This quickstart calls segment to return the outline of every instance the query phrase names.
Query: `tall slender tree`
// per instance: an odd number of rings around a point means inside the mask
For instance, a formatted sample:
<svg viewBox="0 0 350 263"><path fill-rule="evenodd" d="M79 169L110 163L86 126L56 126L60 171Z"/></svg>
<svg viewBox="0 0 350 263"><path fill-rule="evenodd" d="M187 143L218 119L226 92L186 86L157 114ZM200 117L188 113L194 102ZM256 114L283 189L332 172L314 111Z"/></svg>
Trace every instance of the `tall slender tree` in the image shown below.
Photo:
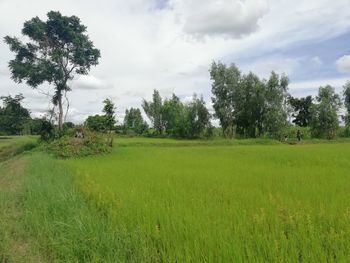
<svg viewBox="0 0 350 263"><path fill-rule="evenodd" d="M289 81L288 77L284 75L280 76L274 72L272 72L266 84L265 97L264 122L264 130L268 133L273 136L277 136L281 129L287 125L287 109L288 89Z"/></svg>
<svg viewBox="0 0 350 263"><path fill-rule="evenodd" d="M203 97L198 98L196 94L194 94L191 102L187 105L186 106L187 116L186 116L188 126L187 130L188 134L187 137L192 138L196 138L201 137L206 130L211 128L210 118L211 118L210 114L207 108L206 107Z"/></svg>
<svg viewBox="0 0 350 263"><path fill-rule="evenodd" d="M213 62L210 72L212 81L212 99L215 115L219 120L225 135L229 137L233 135L233 130L238 135L245 137L253 137L260 136L266 133L276 138L282 129L287 123L287 101L289 79L285 75L280 76L273 71L268 80L260 80L258 76L251 72L246 75L241 74L238 68L233 63L229 68L225 64Z"/></svg>
<svg viewBox="0 0 350 263"><path fill-rule="evenodd" d="M336 92L335 94L335 90L332 86L328 85L327 86L319 88L318 96L316 98L317 104L313 105L312 110L311 132L314 137L331 139L334 138L339 125L338 112L341 106L341 102L340 97Z"/></svg>
<svg viewBox="0 0 350 263"><path fill-rule="evenodd" d="M163 134L164 128L163 107L163 101L158 90L154 90L152 101L146 101L144 98L142 105L143 108L147 116L151 121L153 125L153 127L159 135Z"/></svg>
<svg viewBox="0 0 350 263"><path fill-rule="evenodd" d="M168 135L175 137L183 137L181 138L187 137L187 131L186 108L184 104L179 100L181 99L174 94L173 94L171 98L164 101L163 110L163 115L165 126L165 130Z"/></svg>
<svg viewBox="0 0 350 263"><path fill-rule="evenodd" d="M350 81L347 81L345 85L344 84L344 89L343 93L344 97L344 103L346 111L345 118L345 123L349 128L350 126Z"/></svg>
<svg viewBox="0 0 350 263"><path fill-rule="evenodd" d="M64 116L63 101L64 93L72 90L68 82L73 79L76 74L87 75L91 67L97 65L100 55L100 51L96 49L86 33L86 26L82 25L79 18L75 16L64 16L59 12L51 11L47 14L48 20L44 21L37 17L25 22L22 30L22 34L29 38L29 42L23 43L16 37L5 36L5 41L16 55L14 59L9 62L9 66L14 81L20 83L24 81L33 88L36 88L43 83L47 82L54 85L54 94L52 98L53 105L58 106L58 125L61 132L63 128L63 120Z"/></svg>
<svg viewBox="0 0 350 263"><path fill-rule="evenodd" d="M241 78L241 74L238 68L233 64L228 67L224 64L220 62L218 63L213 62L210 70L210 74L212 82L212 99L213 105L215 112L215 116L219 119L224 135L228 137L232 137L233 135L235 123L235 97L240 84Z"/></svg>
<svg viewBox="0 0 350 263"><path fill-rule="evenodd" d="M113 130L116 123L115 117L115 109L116 109L115 105L112 101L112 100L107 98L103 101L104 105L103 109L105 120L106 130L109 131Z"/></svg>
<svg viewBox="0 0 350 263"><path fill-rule="evenodd" d="M143 119L140 109L136 108L129 108L131 109L126 109L125 114L123 126L125 134L126 132L132 131L137 134L141 134L145 132L148 128L148 126L146 122Z"/></svg>

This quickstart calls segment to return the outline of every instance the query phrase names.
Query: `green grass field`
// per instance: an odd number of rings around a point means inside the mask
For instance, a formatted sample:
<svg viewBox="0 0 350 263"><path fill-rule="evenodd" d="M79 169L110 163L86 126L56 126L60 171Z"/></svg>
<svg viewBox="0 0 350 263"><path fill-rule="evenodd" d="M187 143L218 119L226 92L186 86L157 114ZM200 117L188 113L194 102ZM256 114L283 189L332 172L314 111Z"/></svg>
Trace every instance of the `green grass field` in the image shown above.
<svg viewBox="0 0 350 263"><path fill-rule="evenodd" d="M118 142L125 147L116 147L112 155L67 161L67 165L76 172L79 179L87 182L86 193L91 192L102 206L107 207L116 227L121 233L125 233L124 242L130 245L129 249L139 257L147 261L178 262L208 261L225 262L252 262L339 261L350 261L350 161L350 144L280 145L250 145L216 146L211 142L209 146L193 141L184 147L184 141L154 139L147 143L147 139L123 139Z"/></svg>
<svg viewBox="0 0 350 263"><path fill-rule="evenodd" d="M180 141L167 139L117 138L112 154L78 159L58 160L38 151L15 157L0 164L0 262L350 262L350 256L350 143L317 143L298 145L287 145L265 140L234 141L227 144L225 140L201 141Z"/></svg>

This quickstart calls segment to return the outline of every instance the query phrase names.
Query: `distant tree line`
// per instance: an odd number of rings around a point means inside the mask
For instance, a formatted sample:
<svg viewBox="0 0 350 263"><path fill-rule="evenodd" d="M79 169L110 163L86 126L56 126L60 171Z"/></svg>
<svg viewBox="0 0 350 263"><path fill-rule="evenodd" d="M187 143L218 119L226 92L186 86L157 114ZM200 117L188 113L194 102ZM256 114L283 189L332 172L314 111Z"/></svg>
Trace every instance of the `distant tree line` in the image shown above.
<svg viewBox="0 0 350 263"><path fill-rule="evenodd" d="M344 85L343 94L337 94L332 86L327 85L320 88L316 97L308 96L300 98L292 97L288 91L289 80L287 76L272 72L268 79L261 79L253 73L244 74L233 64L229 66L219 62L212 64L210 71L212 83L212 99L214 114L210 114L203 97L194 94L190 102L184 102L174 94L169 98L162 98L158 90L154 90L151 100L142 100L142 108L149 121L144 120L141 109L137 108L126 109L123 122L118 124L116 120L116 107L111 99L104 99L103 104L102 115L89 116L85 121L83 126L93 131L106 133L114 131L128 135L164 136L178 138L207 138L212 137L216 128L210 123L213 117L217 118L220 124L223 138L251 138L264 137L280 139L287 134L286 130L294 127L294 131L299 128L309 132L311 137L330 139L335 138L339 133L339 127L342 119L344 125L341 136L350 136L350 81ZM1 96L2 105L0 109L0 135L36 134L48 139L58 128L53 118L31 118L29 110L23 107L23 95L19 94L15 96ZM64 131L73 129L75 125L69 121L63 124ZM341 116L339 111L345 108L345 114Z"/></svg>
<svg viewBox="0 0 350 263"><path fill-rule="evenodd" d="M30 115L30 111L22 106L24 98L23 94L18 94L13 97L9 95L0 97L2 103L2 107L0 107L0 135L21 135L25 134L40 135L45 136L46 133L51 133L54 128L52 123L45 118L32 118Z"/></svg>
<svg viewBox="0 0 350 263"><path fill-rule="evenodd" d="M154 90L152 101L143 100L142 106L147 116L151 121L153 127L157 135L162 135L164 134L172 137L183 138L190 138L209 137L212 127L210 122L211 116L202 97L198 97L195 93L193 96L191 101L187 103L183 103L174 93L171 98L163 100L157 90Z"/></svg>
<svg viewBox="0 0 350 263"><path fill-rule="evenodd" d="M167 136L178 138L191 138L210 137L212 127L210 121L211 116L202 97L194 95L191 101L187 103L183 103L174 93L171 98L163 99L157 90L154 90L152 101L143 100L142 107L144 111L151 123L152 129L149 129L149 126L142 116L141 110L137 108L126 109L123 124L120 126L116 126L115 129L119 129L122 133L130 135L142 135ZM89 116L85 122L85 125L90 129L96 131L103 132L107 129L106 120L107 114L101 115ZM108 100L104 100L104 113L107 105Z"/></svg>
<svg viewBox="0 0 350 263"><path fill-rule="evenodd" d="M262 80L252 72L243 75L235 65L227 66L221 63L213 63L210 72L212 83L212 99L215 115L219 120L225 137L231 137L235 136L250 138L260 137L265 134L269 134L274 137L281 129L287 125L287 118L288 114L287 109L288 89L289 79L285 76L279 76L273 72L268 80Z"/></svg>
<svg viewBox="0 0 350 263"><path fill-rule="evenodd" d="M264 136L275 138L281 138L285 129L291 126L289 119L298 127L309 127L312 137L332 139L336 136L340 124L339 115L339 111L342 106L341 96L335 93L335 89L329 85L319 88L318 95L313 99L311 95L304 98L294 98L288 92L288 86L289 82L288 77L284 75L280 76L273 72L267 80L258 78L254 73L242 74L238 68L233 64L229 66L222 63L213 63L211 67L210 73L212 81L212 100L215 111L215 115L219 120L225 137L230 137L234 136L239 137L252 138ZM344 104L346 111L346 115L342 116L346 126L345 135L349 136L350 116L350 81L344 87Z"/></svg>

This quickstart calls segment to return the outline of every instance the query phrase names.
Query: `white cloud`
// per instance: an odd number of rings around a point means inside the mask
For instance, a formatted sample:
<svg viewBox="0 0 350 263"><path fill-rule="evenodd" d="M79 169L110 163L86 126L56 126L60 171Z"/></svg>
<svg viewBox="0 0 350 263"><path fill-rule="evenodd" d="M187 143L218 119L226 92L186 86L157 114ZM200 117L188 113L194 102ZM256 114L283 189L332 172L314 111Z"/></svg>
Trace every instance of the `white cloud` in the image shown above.
<svg viewBox="0 0 350 263"><path fill-rule="evenodd" d="M214 0L210 1L194 0L188 0L184 1L177 1L178 5L175 4L175 9L181 10L184 21L184 32L200 37L207 36L221 36L237 38L250 34L258 29L258 20L268 11L268 4L266 0L248 0L244 1L236 0Z"/></svg>
<svg viewBox="0 0 350 263"><path fill-rule="evenodd" d="M312 58L311 61L313 66L317 67L321 67L323 65L323 61L317 56L316 56Z"/></svg>
<svg viewBox="0 0 350 263"><path fill-rule="evenodd" d="M293 58L275 57L274 56L267 58L263 58L247 64L241 66L241 67L245 73L251 71L263 78L268 78L270 75L272 71L274 71L279 74L284 74L282 73L289 75L293 73L299 66L301 64L299 59L297 58Z"/></svg>
<svg viewBox="0 0 350 263"><path fill-rule="evenodd" d="M341 57L336 61L336 65L339 72L344 73L350 73L350 55L345 55Z"/></svg>
<svg viewBox="0 0 350 263"><path fill-rule="evenodd" d="M83 90L91 90L98 89L96 90L103 89L113 88L114 87L110 84L106 83L107 82L103 80L98 78L91 75L82 75L84 76L79 76L78 79L71 84L73 88Z"/></svg>
<svg viewBox="0 0 350 263"><path fill-rule="evenodd" d="M290 83L289 87L292 91L292 93L294 92L300 94L300 92L307 91L309 95L314 95L318 92L319 87L329 85L334 86L337 92L341 92L343 85L347 82L348 78L324 78L326 79L321 79L305 81L294 82ZM301 95L306 95L302 93L301 93Z"/></svg>
<svg viewBox="0 0 350 263"><path fill-rule="evenodd" d="M75 120L83 120L84 116L101 112L103 98L114 96L119 116L129 107L140 107L142 98L150 98L154 89L159 89L165 96L174 92L182 98L190 96L194 93L203 94L206 101L210 102L210 79L208 71L212 60L222 60L229 57L228 63L246 59L252 62L240 66L245 71L254 70L260 75L268 74L272 69L280 72L293 73L300 65L298 58L270 57L266 58L265 53L273 54L275 50L286 50L293 45L313 41L321 41L347 32L350 21L350 11L347 0L317 0L299 1L297 5L294 0L269 0L269 6L266 0L206 0L170 0L167 8L159 10L154 8L154 1L146 0L99 0L52 1L40 0L27 1L19 0L0 0L0 38L6 35L20 35L24 21L38 15L43 19L49 10L59 10L65 15L77 15L87 27L89 36L102 55L99 65L91 70L90 75L74 79L72 84L73 88L69 95L72 110L69 117ZM6 45L0 40L0 94L15 94L19 92L31 94L26 101L29 108L36 109L46 109L49 103L42 94L23 85L16 85L6 73L6 64L13 56ZM196 38L188 37L189 33L216 37L205 37L205 41L200 41ZM42 88L50 91L50 86L46 85ZM39 96L44 100L35 100Z"/></svg>

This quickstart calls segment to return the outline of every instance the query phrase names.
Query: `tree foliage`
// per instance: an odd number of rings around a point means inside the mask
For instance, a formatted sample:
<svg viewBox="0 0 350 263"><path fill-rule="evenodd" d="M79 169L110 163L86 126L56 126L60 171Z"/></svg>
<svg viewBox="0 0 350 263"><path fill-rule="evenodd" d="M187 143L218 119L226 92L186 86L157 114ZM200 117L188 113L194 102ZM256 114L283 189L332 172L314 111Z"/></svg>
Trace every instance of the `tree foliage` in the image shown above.
<svg viewBox="0 0 350 263"><path fill-rule="evenodd" d="M210 72L212 81L212 99L215 115L219 120L225 136L232 137L235 131L237 135L245 137L255 137L260 136L266 133L272 136L277 136L282 128L287 124L287 116L286 101L288 94L288 88L289 80L285 75L280 76L273 71L268 80L262 80L252 72L246 75L242 74L234 64L228 67L225 64L213 62Z"/></svg>
<svg viewBox="0 0 350 263"><path fill-rule="evenodd" d="M341 106L341 101L339 95L335 93L335 90L332 86L328 85L327 86L319 88L318 96L316 98L317 104L313 105L312 109L311 132L314 137L320 138L333 139L336 135L336 131L339 125L338 112Z"/></svg>
<svg viewBox="0 0 350 263"><path fill-rule="evenodd" d="M344 92L343 90L344 98L344 103L346 112L345 117L345 123L349 128L350 126L350 81L347 81L345 85L344 86Z"/></svg>
<svg viewBox="0 0 350 263"><path fill-rule="evenodd" d="M171 98L163 100L156 89L155 89L152 103L150 102L144 101L143 105L146 113L150 118L153 124L154 125L158 123L153 120L157 118L162 121L157 122L161 125L162 132L172 137L181 138L199 138L208 135L208 131L212 128L210 121L211 116L208 110L202 97L198 98L197 95L194 95L191 102L187 103L182 103L179 98L174 93ZM156 129L157 126L153 126L156 130L157 134L161 134L159 130Z"/></svg>
<svg viewBox="0 0 350 263"><path fill-rule="evenodd" d="M0 133L8 135L17 135L21 134L25 124L30 121L30 114L29 110L23 107L22 104L24 98L22 94L18 94L13 97L11 96L4 96L0 97L4 106L0 108Z"/></svg>
<svg viewBox="0 0 350 263"><path fill-rule="evenodd" d="M265 85L265 108L263 109L264 113L264 130L269 134L274 136L278 135L281 130L287 125L287 99L289 95L288 90L289 81L288 77L284 75L280 76L274 72L272 72L269 79Z"/></svg>
<svg viewBox="0 0 350 263"><path fill-rule="evenodd" d="M104 115L99 115L97 114L93 116L90 116L86 119L85 124L89 130L99 132L111 132L115 127L116 122L115 117L115 104L108 98L103 101L104 106L102 112L103 110Z"/></svg>
<svg viewBox="0 0 350 263"><path fill-rule="evenodd" d="M152 123L153 127L157 133L157 134L162 135L164 131L164 126L163 111L163 102L158 90L154 90L153 96L152 97L152 101L147 101L144 99L142 104L142 108L143 108L147 116L150 120Z"/></svg>
<svg viewBox="0 0 350 263"><path fill-rule="evenodd" d="M294 118L292 121L294 124L300 127L306 127L310 126L311 121L312 117L311 109L313 104L313 100L312 96L308 96L303 98L295 98L291 96L287 99L292 108L292 117Z"/></svg>
<svg viewBox="0 0 350 263"><path fill-rule="evenodd" d="M103 101L104 105L103 109L105 121L106 130L110 130L109 131L113 130L114 127L116 123L115 116L115 108L116 110L115 104L108 98Z"/></svg>
<svg viewBox="0 0 350 263"><path fill-rule="evenodd" d="M59 128L62 132L64 111L63 108L63 99L64 93L71 90L67 82L72 80L76 74L87 74L92 66L97 65L100 55L100 51L96 49L86 33L86 26L82 25L79 18L75 16L64 16L59 12L50 11L47 15L48 19L44 21L37 17L25 22L21 33L31 41L23 43L16 37L5 36L5 41L9 46L11 51L16 54L15 58L9 62L9 67L14 81L20 83L24 80L30 87L35 88L45 82L54 85L54 94L52 98L53 105L58 106L59 116Z"/></svg>
<svg viewBox="0 0 350 263"><path fill-rule="evenodd" d="M183 138L187 137L186 126L186 110L184 105L180 100L174 93L171 98L164 101L163 110L162 109L163 114L165 130L166 134L167 134L173 137L179 137Z"/></svg>
<svg viewBox="0 0 350 263"><path fill-rule="evenodd" d="M140 109L136 108L130 108L125 111L124 123L123 124L124 133L129 133L130 131L136 134L140 135L146 132L148 128L147 124L143 119Z"/></svg>
<svg viewBox="0 0 350 263"><path fill-rule="evenodd" d="M211 117L209 112L203 99L203 97L198 98L196 94L194 94L191 102L185 107L186 111L187 127L187 137L192 138L198 138L204 135L204 132L209 129L211 129L211 125L210 120Z"/></svg>
<svg viewBox="0 0 350 263"><path fill-rule="evenodd" d="M107 123L106 119L104 115L99 115L97 114L93 116L88 116L88 117L85 122L85 124L89 130L99 132L106 132L107 130Z"/></svg>
<svg viewBox="0 0 350 263"><path fill-rule="evenodd" d="M211 67L210 73L212 82L212 92L213 96L212 98L213 106L215 111L215 115L219 120L225 136L231 137L233 136L235 121L235 101L234 103L235 94L239 87L241 78L241 74L238 68L233 64L229 67L222 63L216 63L214 62Z"/></svg>

